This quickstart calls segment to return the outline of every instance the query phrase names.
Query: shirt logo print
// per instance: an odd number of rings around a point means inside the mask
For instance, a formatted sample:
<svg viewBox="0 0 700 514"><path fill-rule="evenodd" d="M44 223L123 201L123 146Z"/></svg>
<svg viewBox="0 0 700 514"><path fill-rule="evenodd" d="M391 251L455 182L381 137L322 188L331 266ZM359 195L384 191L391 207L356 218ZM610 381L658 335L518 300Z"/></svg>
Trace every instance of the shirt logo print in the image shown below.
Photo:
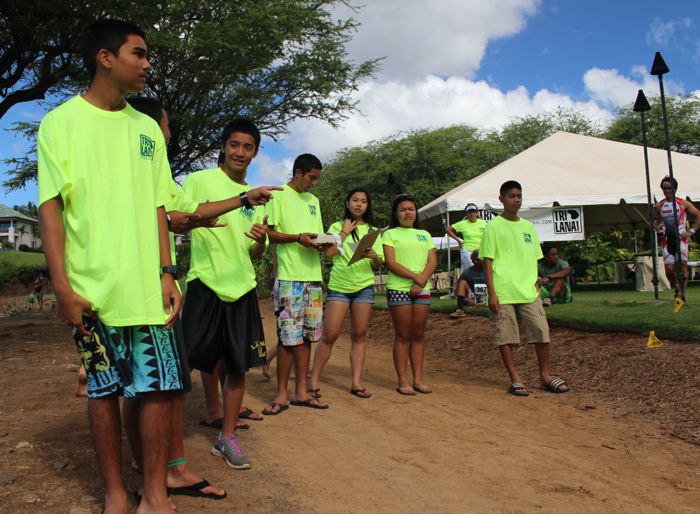
<svg viewBox="0 0 700 514"><path fill-rule="evenodd" d="M247 208L248 207L240 208L239 211L240 215L244 216L247 220L252 221L254 213L255 213L255 206L251 206L253 207Z"/></svg>
<svg viewBox="0 0 700 514"><path fill-rule="evenodd" d="M417 239L422 242L426 242L427 240L426 236L421 234L416 234Z"/></svg>
<svg viewBox="0 0 700 514"><path fill-rule="evenodd" d="M310 213L312 216L316 216L317 212L316 207L315 205L308 205Z"/></svg>
<svg viewBox="0 0 700 514"><path fill-rule="evenodd" d="M146 159L153 160L154 151L155 145L155 141L147 136L141 133L140 138L140 156Z"/></svg>
<svg viewBox="0 0 700 514"><path fill-rule="evenodd" d="M528 233L523 233L524 241L526 243L532 243L532 239L530 234Z"/></svg>

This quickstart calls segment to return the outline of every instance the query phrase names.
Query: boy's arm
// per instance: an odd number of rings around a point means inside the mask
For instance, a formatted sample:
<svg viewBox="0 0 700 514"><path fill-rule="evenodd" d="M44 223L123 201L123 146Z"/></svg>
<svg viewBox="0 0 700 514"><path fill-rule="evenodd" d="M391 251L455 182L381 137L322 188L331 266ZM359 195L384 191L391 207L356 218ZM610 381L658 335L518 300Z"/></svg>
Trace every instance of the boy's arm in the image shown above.
<svg viewBox="0 0 700 514"><path fill-rule="evenodd" d="M84 327L82 321L83 314L96 318L95 314L90 303L73 290L68 278L65 265L65 228L63 222L63 203L61 197L57 196L42 203L39 209L39 220L42 242L56 298L57 314L67 325L75 327L81 335L89 337L90 333Z"/></svg>
<svg viewBox="0 0 700 514"><path fill-rule="evenodd" d="M252 260L256 260L260 259L265 251L267 238L268 226L267 224L268 220L268 216L266 213L261 223L255 223L248 232L243 233L248 237L254 240L254 242L249 249L249 254Z"/></svg>
<svg viewBox="0 0 700 514"><path fill-rule="evenodd" d="M493 280L493 260L489 258L484 258L483 263L484 267L484 271L487 288L489 309L496 315L499 313L499 301L495 291Z"/></svg>
<svg viewBox="0 0 700 514"><path fill-rule="evenodd" d="M173 326L182 306L182 299L181 294L175 282L175 277L169 273L161 273L160 279L163 298L163 305L165 312L169 314L165 324L169 329ZM165 208L161 206L157 208L158 234L159 240L160 268L172 265L168 232L168 226Z"/></svg>
<svg viewBox="0 0 700 514"><path fill-rule="evenodd" d="M316 234L309 233L289 234L276 231L272 228L268 228L268 236L271 243L276 244L284 244L297 243L309 248L312 248L318 250L322 249L322 246L315 243L311 236L316 236Z"/></svg>
<svg viewBox="0 0 700 514"><path fill-rule="evenodd" d="M205 219L215 218L233 210L240 208L243 204L240 196L235 196L228 199L219 201L202 203L199 204L195 212L200 218ZM249 203L254 206L263 205L274 198L271 191L283 189L278 186L263 186L246 191L246 197Z"/></svg>

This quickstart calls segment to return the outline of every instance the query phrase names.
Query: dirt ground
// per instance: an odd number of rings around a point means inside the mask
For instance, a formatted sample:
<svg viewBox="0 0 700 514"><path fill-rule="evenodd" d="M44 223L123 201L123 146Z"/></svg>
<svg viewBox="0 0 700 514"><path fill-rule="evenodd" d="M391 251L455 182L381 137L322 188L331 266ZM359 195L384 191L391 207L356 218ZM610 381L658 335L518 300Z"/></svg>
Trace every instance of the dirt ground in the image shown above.
<svg viewBox="0 0 700 514"><path fill-rule="evenodd" d="M233 471L208 453L215 433L197 424L204 414L203 394L195 375L195 389L186 400L186 446L191 468L227 490L230 497L223 501L175 497L178 512L320 513L325 512L476 512L481 513L574 512L696 512L700 502L700 408L700 344L665 341L663 348L647 350L641 337L554 329L552 351L555 372L567 378L573 391L560 396L538 390L534 351L524 347L515 354L532 395L520 399L505 394L507 381L495 349L488 344L489 332L486 319L469 317L457 321L439 313L429 316L427 379L435 393L408 398L397 394L391 354L392 327L388 313L377 311L372 320L365 378L372 399L360 399L350 395L347 329L339 342L322 380L323 399L332 405L326 412L294 407L278 416L251 423L251 429L238 434L253 466L249 471ZM67 329L58 322L54 312L21 313L0 322L0 512L43 512L81 514L101 511L101 486L86 419L86 400L73 396L77 355ZM256 371L250 373L245 404L258 411L273 397L275 384ZM137 488L140 477L127 466L131 459L125 443L124 472L130 492ZM262 302L266 332L271 341L275 328L269 302Z"/></svg>

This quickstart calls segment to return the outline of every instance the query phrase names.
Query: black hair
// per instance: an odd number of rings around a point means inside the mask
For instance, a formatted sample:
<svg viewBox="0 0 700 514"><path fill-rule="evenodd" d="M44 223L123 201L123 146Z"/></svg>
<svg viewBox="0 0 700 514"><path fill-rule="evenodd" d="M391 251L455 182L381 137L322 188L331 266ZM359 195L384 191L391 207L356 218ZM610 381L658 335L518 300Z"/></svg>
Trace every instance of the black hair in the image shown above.
<svg viewBox="0 0 700 514"><path fill-rule="evenodd" d="M137 96L135 97L127 98L127 102L136 110L150 117L159 124L163 117L163 109L160 102L156 99L151 97Z"/></svg>
<svg viewBox="0 0 700 514"><path fill-rule="evenodd" d="M544 256L546 257L552 249L558 249L557 245L553 243L543 243L542 246L542 251Z"/></svg>
<svg viewBox="0 0 700 514"><path fill-rule="evenodd" d="M323 168L321 162L317 157L312 154L306 154L300 155L295 159L292 170L293 176L296 170L300 170L302 175L302 176L307 173L314 169L320 170Z"/></svg>
<svg viewBox="0 0 700 514"><path fill-rule="evenodd" d="M222 132L220 143L222 147L225 146L231 134L237 132L245 133L253 137L255 144L256 150L259 148L261 140L261 135L259 130L255 124L251 120L243 118L237 118L227 123Z"/></svg>
<svg viewBox="0 0 700 514"><path fill-rule="evenodd" d="M674 178L669 177L671 176L666 176L664 177L663 177L660 183L660 187L663 188L663 183L665 182L669 182L672 186L674 192L678 190L678 181Z"/></svg>
<svg viewBox="0 0 700 514"><path fill-rule="evenodd" d="M389 227L392 228L401 227L398 218L397 211L399 204L405 201L409 201L413 203L415 207L416 211L416 217L412 228L419 229L420 225L417 204L413 195L409 194L400 194L395 196L393 201L391 210Z"/></svg>
<svg viewBox="0 0 700 514"><path fill-rule="evenodd" d="M344 206L344 219L352 219L353 217L347 205L349 201L355 193L365 193L367 200L367 208L361 219L372 229L374 226L374 222L372 210L371 196L367 190L363 188L355 188L346 195ZM359 239L356 228L348 235L352 235L353 241L357 241Z"/></svg>
<svg viewBox="0 0 700 514"><path fill-rule="evenodd" d="M502 196L508 191L512 189L518 189L522 191L522 187L520 183L514 180L508 180L502 184L498 193Z"/></svg>
<svg viewBox="0 0 700 514"><path fill-rule="evenodd" d="M145 34L138 26L130 22L116 19L104 19L93 22L86 28L81 37L80 46L80 50L83 61L91 79L95 77L97 69L96 56L102 48L117 56L120 48L127 40L129 35L137 35L141 37L145 40Z"/></svg>

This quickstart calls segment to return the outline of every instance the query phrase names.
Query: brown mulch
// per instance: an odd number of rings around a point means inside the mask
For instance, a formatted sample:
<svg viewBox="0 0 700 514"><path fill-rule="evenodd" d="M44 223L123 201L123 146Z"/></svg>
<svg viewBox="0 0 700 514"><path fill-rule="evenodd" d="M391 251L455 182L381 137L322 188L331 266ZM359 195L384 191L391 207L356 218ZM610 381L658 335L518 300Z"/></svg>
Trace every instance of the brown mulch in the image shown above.
<svg viewBox="0 0 700 514"><path fill-rule="evenodd" d="M700 344L696 342L681 342L665 340L663 347L648 349L644 338L631 334L619 333L589 332L563 328L553 328L551 353L552 373L566 379L576 399L577 406L584 410L603 406L619 417L643 417L652 421L666 434L700 446ZM444 314L431 313L426 331L427 352L426 359L433 361L445 360L466 371L469 379L503 382L504 390L509 382L497 351L490 343L491 330L487 319L475 316L453 319ZM521 374L531 389L537 386L538 369L534 351L524 346L516 349L515 356ZM371 322L370 340L390 344L393 337L393 326L388 311L376 311Z"/></svg>

